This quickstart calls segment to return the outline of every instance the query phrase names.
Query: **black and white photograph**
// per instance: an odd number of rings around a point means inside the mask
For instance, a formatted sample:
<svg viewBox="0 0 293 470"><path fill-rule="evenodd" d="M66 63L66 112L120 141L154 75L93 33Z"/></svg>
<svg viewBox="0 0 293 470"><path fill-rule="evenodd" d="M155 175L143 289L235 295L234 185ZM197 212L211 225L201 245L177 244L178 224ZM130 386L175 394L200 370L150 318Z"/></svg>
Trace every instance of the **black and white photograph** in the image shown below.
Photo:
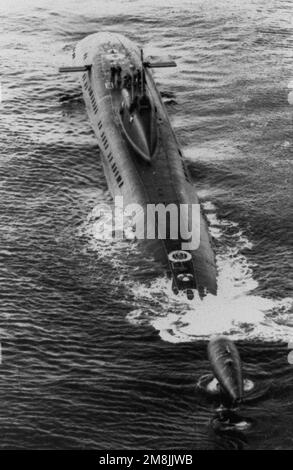
<svg viewBox="0 0 293 470"><path fill-rule="evenodd" d="M199 451L240 453L261 450L293 450L293 1L287 0L0 0L1 34L0 87L0 184L0 451L94 451L94 468L195 468Z"/></svg>

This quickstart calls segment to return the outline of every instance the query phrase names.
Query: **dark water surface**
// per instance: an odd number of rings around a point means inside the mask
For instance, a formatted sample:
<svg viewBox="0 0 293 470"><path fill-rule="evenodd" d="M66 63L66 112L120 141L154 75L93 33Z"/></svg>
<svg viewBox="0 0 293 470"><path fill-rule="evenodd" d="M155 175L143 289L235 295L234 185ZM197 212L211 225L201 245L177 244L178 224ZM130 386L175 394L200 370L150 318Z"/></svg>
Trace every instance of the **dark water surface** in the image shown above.
<svg viewBox="0 0 293 470"><path fill-rule="evenodd" d="M287 360L287 343L293 335L292 298L292 151L293 147L292 108L288 103L288 84L293 78L292 2L279 0L218 1L214 0L130 1L71 0L45 2L19 1L0 3L0 16L3 27L0 66L2 89L0 160L1 170L0 231L1 327L2 361L0 372L0 448L188 449L293 448L293 367ZM88 34L102 30L121 32L145 47L146 54L176 58L178 69L156 71L156 78L177 135L181 142L197 189L207 212L215 241L219 271L219 296L189 302L171 295L170 282L151 260L143 259L134 242L127 240L111 243L98 239L99 224L94 215L98 203L110 200L101 165L98 146L89 125L76 76L59 76L57 67L69 62L73 45ZM257 383L258 398L244 405L241 413L255 421L247 433L216 434L210 425L217 405L198 392L194 386L199 378L210 371L206 351L207 340L214 333L225 333L237 341L247 375Z"/></svg>

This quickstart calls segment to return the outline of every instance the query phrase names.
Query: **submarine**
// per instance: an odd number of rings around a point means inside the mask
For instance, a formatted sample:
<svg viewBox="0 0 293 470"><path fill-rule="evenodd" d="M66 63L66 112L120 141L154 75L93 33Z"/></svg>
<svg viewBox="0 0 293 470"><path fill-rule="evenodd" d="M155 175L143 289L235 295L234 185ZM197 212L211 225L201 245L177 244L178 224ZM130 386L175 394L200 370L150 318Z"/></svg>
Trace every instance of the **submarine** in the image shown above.
<svg viewBox="0 0 293 470"><path fill-rule="evenodd" d="M186 238L181 233L171 237L170 219L167 223L167 233L165 237L160 236L158 226L154 239L139 241L149 248L154 258L162 262L172 280L172 289L175 294L182 292L191 300L196 290L201 299L209 293L217 295L217 271L214 252L206 218L200 206L196 190L184 160L183 153L169 120L168 115L153 76L153 69L176 66L175 61L151 61L144 58L144 51L127 38L119 34L106 32L99 32L83 38L74 48L72 65L60 67L58 71L66 73L75 72L79 74L87 113L100 148L103 167L108 186L113 197L122 196L124 205L138 204L144 214L150 205L169 207L196 206L200 208L197 220L198 242L196 247L186 243ZM180 222L188 228L192 222L190 210L180 213Z"/></svg>

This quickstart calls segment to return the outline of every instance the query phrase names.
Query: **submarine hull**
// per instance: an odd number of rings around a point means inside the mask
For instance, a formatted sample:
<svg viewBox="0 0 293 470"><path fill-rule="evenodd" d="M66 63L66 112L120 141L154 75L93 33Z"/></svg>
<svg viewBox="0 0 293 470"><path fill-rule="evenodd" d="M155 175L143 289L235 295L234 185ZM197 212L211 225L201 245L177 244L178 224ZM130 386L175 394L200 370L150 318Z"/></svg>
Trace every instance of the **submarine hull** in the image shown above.
<svg viewBox="0 0 293 470"><path fill-rule="evenodd" d="M130 102L132 90L123 89L123 84L115 87L110 79L112 63L119 64L123 72L139 69L141 65L140 50L129 40L122 35L110 33L97 33L87 37L78 43L73 53L74 65L88 67L81 76L81 83L86 107L92 127L98 140L105 174L112 196L123 196L123 205L136 203L142 207L144 216L149 204L174 204L178 207L183 204L199 204L197 194L185 164L182 151L170 124L168 116L154 81L151 70L145 69L145 93L152 107L140 118L136 110L131 116L127 103L128 95ZM208 293L216 294L217 290L215 258L205 216L200 212L199 221L199 246L195 249L188 250L192 260L186 269L194 281L188 281L192 288L198 290L200 297ZM181 289L177 281L176 266L170 263L169 254L181 250L184 240L180 235L175 239L170 237L165 239L143 240L145 247L150 246L154 256L165 264L173 277L175 288ZM190 222L187 215L186 225Z"/></svg>

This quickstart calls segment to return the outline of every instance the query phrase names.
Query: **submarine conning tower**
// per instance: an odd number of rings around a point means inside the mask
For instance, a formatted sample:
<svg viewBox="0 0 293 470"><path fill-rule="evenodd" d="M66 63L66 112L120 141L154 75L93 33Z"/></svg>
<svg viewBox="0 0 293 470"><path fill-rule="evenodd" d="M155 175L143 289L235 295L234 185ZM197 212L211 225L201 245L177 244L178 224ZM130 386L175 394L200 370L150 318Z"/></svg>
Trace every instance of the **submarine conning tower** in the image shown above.
<svg viewBox="0 0 293 470"><path fill-rule="evenodd" d="M122 131L128 142L137 155L147 162L151 162L152 157L155 152L157 141L157 130L158 126L157 119L156 107L146 85L146 79L145 68L153 66L150 62L145 62L143 58L143 52L141 49L141 62L139 67L133 63L128 63L124 65L116 59L116 51L113 47L109 55L110 61L110 82L112 89L112 94L117 95L117 99L121 99L119 114L120 114L120 123ZM171 66L177 65L171 61L168 65ZM166 63L161 63L160 66L167 66Z"/></svg>

